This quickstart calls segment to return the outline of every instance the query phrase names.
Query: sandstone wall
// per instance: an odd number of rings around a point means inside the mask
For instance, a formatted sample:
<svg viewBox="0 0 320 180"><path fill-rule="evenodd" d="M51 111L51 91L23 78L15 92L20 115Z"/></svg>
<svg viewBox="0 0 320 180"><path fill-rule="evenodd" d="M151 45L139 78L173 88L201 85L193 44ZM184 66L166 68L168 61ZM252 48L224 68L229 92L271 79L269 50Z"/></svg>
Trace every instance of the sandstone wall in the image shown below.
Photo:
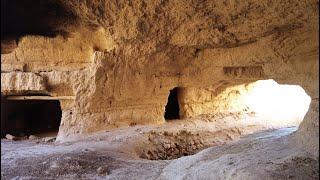
<svg viewBox="0 0 320 180"><path fill-rule="evenodd" d="M46 80L46 89L52 96L67 95L76 96L74 101L63 102L63 116L58 139L131 124L164 123L163 115L169 91L175 87L188 88L209 88L222 89L244 83L253 82L260 79L273 79L280 83L301 85L312 98L312 105L309 112L299 130L297 141L304 142L311 136L314 143L319 136L317 111L318 89L318 38L318 0L280 1L276 0L224 1L171 1L155 0L146 2L138 0L134 1L99 1L77 2L72 0L61 3L78 17L82 23L80 28L70 29L72 36L51 38L35 36L24 36L14 51L5 55L1 55L2 77L5 87L13 87L12 82L7 79L15 76L12 70L37 74ZM24 90L23 86L14 86L16 91Z"/></svg>

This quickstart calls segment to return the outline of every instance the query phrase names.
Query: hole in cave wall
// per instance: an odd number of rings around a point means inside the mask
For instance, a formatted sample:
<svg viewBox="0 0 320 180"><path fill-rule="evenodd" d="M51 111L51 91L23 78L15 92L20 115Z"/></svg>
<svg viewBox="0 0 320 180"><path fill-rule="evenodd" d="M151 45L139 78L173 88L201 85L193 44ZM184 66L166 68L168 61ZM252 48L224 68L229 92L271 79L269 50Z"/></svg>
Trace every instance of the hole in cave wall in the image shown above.
<svg viewBox="0 0 320 180"><path fill-rule="evenodd" d="M300 124L308 110L310 105L311 99L302 87L297 85L280 84L270 78L269 80L259 80L255 82L250 84L251 88L242 96L242 100L245 105L249 107L249 109L264 118L267 119L270 124L279 124L279 122L291 124L292 122L296 122L297 126Z"/></svg>
<svg viewBox="0 0 320 180"><path fill-rule="evenodd" d="M62 115L60 104L59 100L5 100L2 97L1 108L1 135L3 136L6 134L11 134L15 136L36 135L40 136L45 135L56 135L59 129L60 124Z"/></svg>
<svg viewBox="0 0 320 180"><path fill-rule="evenodd" d="M230 85L216 92L217 88L190 88L186 87L175 88L170 91L166 108L165 116L166 120L172 117L172 114L179 115L179 110L184 119L183 104L191 102L188 106L200 111L193 111L191 115L187 118L192 118L198 122L211 123L205 125L208 129L202 127L195 131L192 131L187 128L179 131L167 129L164 131L153 131L148 135L148 139L145 144L136 150L140 158L152 160L166 160L173 159L194 154L210 146L218 146L249 134L265 130L272 129L286 128L286 130L281 132L291 133L295 131L303 119L309 108L311 99L301 86L295 85L280 84L271 79L266 80L260 80L253 82L244 84ZM214 127L211 132L210 127Z"/></svg>
<svg viewBox="0 0 320 180"><path fill-rule="evenodd" d="M176 87L172 89L169 94L167 103L165 107L165 112L164 116L165 120L166 120L180 119L179 111L180 113L178 98L179 89L180 88Z"/></svg>

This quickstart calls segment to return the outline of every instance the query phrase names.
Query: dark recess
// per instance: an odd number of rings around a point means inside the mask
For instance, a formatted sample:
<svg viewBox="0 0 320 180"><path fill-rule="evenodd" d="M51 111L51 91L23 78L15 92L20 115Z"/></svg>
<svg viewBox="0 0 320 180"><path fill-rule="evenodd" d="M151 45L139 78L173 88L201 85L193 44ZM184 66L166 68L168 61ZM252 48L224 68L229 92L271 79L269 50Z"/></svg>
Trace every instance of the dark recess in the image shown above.
<svg viewBox="0 0 320 180"><path fill-rule="evenodd" d="M22 136L26 135L46 133L57 132L59 128L62 114L60 104L58 100L7 100L1 105L4 106L1 110L2 120L1 118L2 124L1 131L3 135L8 133L17 136Z"/></svg>
<svg viewBox="0 0 320 180"><path fill-rule="evenodd" d="M179 110L178 95L178 87L174 88L175 89L170 90L170 94L169 95L167 104L165 108L165 114L164 116L166 120L178 119L180 118L179 114Z"/></svg>
<svg viewBox="0 0 320 180"><path fill-rule="evenodd" d="M63 26L70 25L76 21L76 16L63 6L59 1L55 0L1 0L1 44L6 47L6 43L9 41L19 41L19 37L20 38L26 35L40 35L50 37L54 37L59 34L67 36L67 32L63 30Z"/></svg>

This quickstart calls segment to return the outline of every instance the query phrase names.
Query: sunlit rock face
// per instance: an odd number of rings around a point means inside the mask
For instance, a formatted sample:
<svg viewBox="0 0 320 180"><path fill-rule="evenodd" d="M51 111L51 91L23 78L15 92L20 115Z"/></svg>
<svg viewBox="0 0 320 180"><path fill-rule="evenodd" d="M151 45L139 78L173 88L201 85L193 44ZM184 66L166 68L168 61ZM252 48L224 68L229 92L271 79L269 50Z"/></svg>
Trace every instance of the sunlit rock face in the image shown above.
<svg viewBox="0 0 320 180"><path fill-rule="evenodd" d="M180 116L185 118L188 117L193 117L205 114L227 113L253 114L269 121L276 126L281 124L286 125L299 125L308 111L311 99L300 86L294 85L283 85L279 84L273 80L260 80L255 82L246 84L238 85L226 88L221 92L217 94L216 90L212 87L206 88L184 88L180 89L180 94L179 98L180 106Z"/></svg>
<svg viewBox="0 0 320 180"><path fill-rule="evenodd" d="M223 98L223 91L228 92L231 88L241 86L264 79L272 79L281 84L300 85L311 98L310 108L297 134L295 141L302 142L301 146L315 152L319 136L318 123L318 72L318 30L318 0L272 1L251 0L247 1L170 1L154 0L146 2L142 1L80 1L56 1L54 12L34 11L32 16L23 20L37 22L37 18L41 18L40 22L49 25L30 28L24 23L24 34L10 33L6 32L6 41L1 41L1 52L1 79L6 83L6 87L16 87L11 91L1 89L2 94L7 93L12 94L23 92L27 85L15 86L9 79L16 76L16 72L32 74L24 77L33 83L35 77L44 78L44 85L30 83L29 89L43 91L52 96L74 96L74 100L61 100L62 108L62 119L58 139L65 138L112 128L127 126L132 123L139 124L160 124L165 122L164 114L170 90L176 87L182 90L180 96L187 97L180 100L181 118L190 117L206 113L215 113L217 109L243 111L233 98L238 98L237 92L226 100L233 102L224 107L220 104L216 104L215 98ZM255 102L260 100L270 104L271 99L266 99L257 94L247 101L248 110L264 113L265 108ZM298 111L305 112L309 99L302 95L304 107ZM271 119L287 119L280 113L273 113ZM281 102L286 102L282 97L282 92L274 91L275 96L280 97ZM52 5L44 3L39 9L45 9ZM280 103L273 103L281 108L287 106ZM34 9L40 5L34 0ZM300 98L290 104L299 104ZM260 89L259 83L251 86ZM19 18L13 18L14 22L19 22ZM51 36L43 31L50 31ZM24 12L18 12L24 17ZM51 16L56 13L60 16ZM299 115L299 120L304 115Z"/></svg>

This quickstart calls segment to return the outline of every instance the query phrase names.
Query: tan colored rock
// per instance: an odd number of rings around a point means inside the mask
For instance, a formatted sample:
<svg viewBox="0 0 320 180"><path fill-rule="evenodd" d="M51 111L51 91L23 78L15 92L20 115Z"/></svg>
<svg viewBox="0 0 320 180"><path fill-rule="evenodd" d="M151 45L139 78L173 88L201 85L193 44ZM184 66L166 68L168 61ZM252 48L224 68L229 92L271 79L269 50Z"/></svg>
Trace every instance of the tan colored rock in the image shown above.
<svg viewBox="0 0 320 180"><path fill-rule="evenodd" d="M1 73L1 93L5 95L16 94L22 94L28 92L38 92L36 93L46 92L47 88L44 80L43 77L37 74L33 73L12 72L8 73Z"/></svg>
<svg viewBox="0 0 320 180"><path fill-rule="evenodd" d="M62 102L62 120L57 139L62 141L86 134L121 127L127 127L134 122L138 125L145 124L161 124L166 122L163 116L170 90L176 87L181 88L180 101L182 117L192 117L222 110L237 110L245 111L243 104L235 104L231 102L239 97L235 87L265 79L274 79L277 83L300 85L312 99L311 108L292 141L317 156L317 143L319 136L319 114L316 103L319 91L318 76L319 39L318 12L318 0L303 0L263 1L259 0L239 1L163 1L151 0L146 3L140 0L119 2L115 0L99 2L98 1L82 2L72 0L60 2L62 6L74 14L81 23L75 28L64 26L66 31L72 32L70 37L58 36L54 37L34 36L23 36L12 52L1 56L1 66L5 72L1 72L1 94L24 93L28 91L37 92L48 91L49 95L57 96L66 95L75 96L75 100ZM225 100L226 103L215 104L213 100ZM12 72L17 70L22 72Z"/></svg>

